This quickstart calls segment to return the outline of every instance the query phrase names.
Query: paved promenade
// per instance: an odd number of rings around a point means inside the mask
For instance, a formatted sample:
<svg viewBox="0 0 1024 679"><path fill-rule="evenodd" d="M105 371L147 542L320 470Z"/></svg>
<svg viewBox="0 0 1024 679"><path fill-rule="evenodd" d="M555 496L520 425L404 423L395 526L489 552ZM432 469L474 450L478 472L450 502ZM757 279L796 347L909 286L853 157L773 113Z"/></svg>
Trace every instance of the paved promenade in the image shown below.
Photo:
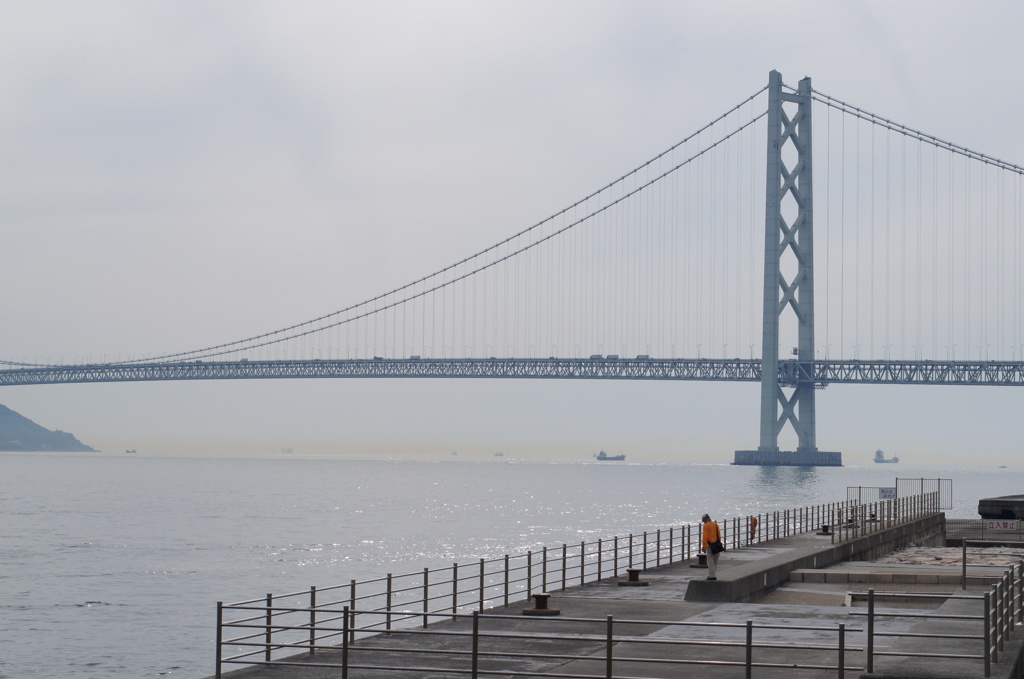
<svg viewBox="0 0 1024 679"><path fill-rule="evenodd" d="M942 594L977 594L988 589L985 582L1001 575L1005 567L972 567L967 592L961 591L959 564L931 565L844 561L819 568L806 567L836 551L829 536L803 534L722 553L716 582L706 581L706 571L687 562L645 571L641 576L648 586L620 586L618 577L552 593L547 605L561 612L557 617L525 616L521 610L535 606L533 600L487 611L480 621L480 653L507 652L513 657L481 656L480 677L501 671L523 678L541 674L605 676L607 616L613 616L617 635L629 635L629 640L614 643L615 677L745 677L743 665L653 664L650 659L744 663L747 620L755 625L753 662L776 667L753 667L752 677L796 679L839 676L836 669L794 669L792 665L837 665L838 625L846 625L846 676L947 678L966 679L985 676L982 660L938 658L934 655L981 655L982 624L979 620L912 618L910 614L981 615L981 600L960 598L877 600L875 633L952 634L974 637L969 639L901 638L876 636L874 674L865 674L866 655L865 599L852 593L867 591ZM470 676L466 637L443 634L471 629L471 618L432 624L428 631L414 630L359 641L350 651L349 663L396 667L432 667L435 671L349 670L352 679L416 679ZM340 651L292 657L301 665L247 668L223 673L232 679L321 679L341 677L341 669L316 667L317 663L340 662ZM1018 628L991 669L991 677L1010 679L1024 633ZM718 645L682 645L665 643L687 639L716 641ZM920 657L885 656L887 652L924 654ZM755 587L781 577L779 586ZM398 653L398 649L426 649L419 653ZM532 639L508 638L510 634L529 635ZM684 623L714 623L709 626L689 626ZM571 654L571 660L546 657Z"/></svg>

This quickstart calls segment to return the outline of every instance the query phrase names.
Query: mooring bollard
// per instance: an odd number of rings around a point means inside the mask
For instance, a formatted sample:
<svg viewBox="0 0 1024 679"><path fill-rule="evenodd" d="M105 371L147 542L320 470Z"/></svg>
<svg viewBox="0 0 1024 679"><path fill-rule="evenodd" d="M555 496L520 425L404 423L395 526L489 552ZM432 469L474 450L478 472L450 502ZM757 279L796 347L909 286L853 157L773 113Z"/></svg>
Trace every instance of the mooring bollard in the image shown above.
<svg viewBox="0 0 1024 679"><path fill-rule="evenodd" d="M620 580L618 583L619 586L645 586L649 585L649 581L641 580L639 576L644 570L640 568L627 568L628 580Z"/></svg>
<svg viewBox="0 0 1024 679"><path fill-rule="evenodd" d="M545 592L532 594L535 602L535 607L531 609L525 609L521 612L525 615L540 616L553 616L560 615L560 611L557 609L548 608L548 600L551 595Z"/></svg>

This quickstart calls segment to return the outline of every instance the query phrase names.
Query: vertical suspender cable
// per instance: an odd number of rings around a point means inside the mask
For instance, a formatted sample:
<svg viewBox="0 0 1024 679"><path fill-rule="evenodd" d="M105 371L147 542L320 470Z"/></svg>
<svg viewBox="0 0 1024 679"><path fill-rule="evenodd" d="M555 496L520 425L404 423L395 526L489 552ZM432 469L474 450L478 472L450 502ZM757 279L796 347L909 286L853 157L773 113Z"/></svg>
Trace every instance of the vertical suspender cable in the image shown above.
<svg viewBox="0 0 1024 679"><path fill-rule="evenodd" d="M824 269L825 287L825 359L828 360L828 348L830 344L830 310L831 306L830 289L830 279L829 272L831 264L831 232L830 228L831 206L831 150L832 146L831 127L831 107L825 106L826 118L826 144L825 185L826 206L825 217L825 265Z"/></svg>
<svg viewBox="0 0 1024 679"><path fill-rule="evenodd" d="M855 120L856 128L855 147L856 151L855 156L854 214L853 223L856 229L855 235L854 272L854 337L855 341L854 346L855 358L859 359L860 331L860 287L859 283L860 275L860 248L861 232L859 216L861 199L860 190L860 156L860 130L861 124L859 119Z"/></svg>
<svg viewBox="0 0 1024 679"><path fill-rule="evenodd" d="M969 161L965 156L964 161L964 173L965 177L964 186L964 242L965 246L963 251L964 273L964 318L962 322L964 333L965 356L969 359L971 338L970 332L971 312L970 296L971 292L971 270L970 263L972 239L971 218L971 176Z"/></svg>
<svg viewBox="0 0 1024 679"><path fill-rule="evenodd" d="M917 306L916 329L917 342L921 346L919 360L925 360L925 346L922 341L921 326L921 308L925 301L921 285L921 272L923 267L921 246L923 218L922 209L922 196L923 192L922 181L922 145L919 141L916 147L917 151L917 160L916 164L917 176L916 186L917 192L917 225L916 236L917 254L916 287L918 302Z"/></svg>
<svg viewBox="0 0 1024 679"><path fill-rule="evenodd" d="M946 315L948 327L947 333L949 345L952 351L952 360L955 360L955 344L953 316L953 298L955 293L954 286L955 282L954 273L954 232L953 228L954 206L954 163L955 157L951 149L948 154L947 171L948 178L947 201L948 258L947 287L947 311Z"/></svg>
<svg viewBox="0 0 1024 679"><path fill-rule="evenodd" d="M846 339L845 334L845 303L847 286L845 279L845 261L846 257L845 228L846 166L846 115L842 113L840 117L841 129L840 170L840 209L839 214L840 222L839 227L840 233L839 244L840 254L839 289L840 305L839 314L840 318L839 337L840 350L838 358L844 358L843 346Z"/></svg>
<svg viewBox="0 0 1024 679"><path fill-rule="evenodd" d="M931 216L932 224L932 284L931 288L932 310L932 335L933 355L938 355L938 336L937 332L938 312L938 288L937 273L939 264L938 257L938 147L931 146L932 164L932 212Z"/></svg>

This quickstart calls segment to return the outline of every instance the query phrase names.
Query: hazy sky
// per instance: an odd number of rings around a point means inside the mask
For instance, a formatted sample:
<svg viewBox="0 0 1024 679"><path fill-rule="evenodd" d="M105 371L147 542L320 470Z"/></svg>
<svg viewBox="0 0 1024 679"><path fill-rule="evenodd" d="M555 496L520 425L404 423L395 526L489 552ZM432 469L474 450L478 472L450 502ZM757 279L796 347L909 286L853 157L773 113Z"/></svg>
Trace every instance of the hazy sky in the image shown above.
<svg viewBox="0 0 1024 679"><path fill-rule="evenodd" d="M0 5L0 265L7 293L1 297L0 358L40 361L175 351L232 340L320 315L442 267L545 217L671 145L766 84L769 70L778 68L790 85L809 74L817 89L928 133L1024 165L1021 2L530 2L51 2L44 0ZM584 458L601 448L643 460L690 459L729 462L735 449L757 447L759 391L755 384L503 381L311 380L4 387L0 402L48 427L62 429L105 451L135 448L146 454L268 454L284 446L305 454L474 456L505 455ZM818 395L818 446L865 462L878 446L905 459L1016 461L1022 445L1024 389L833 386Z"/></svg>

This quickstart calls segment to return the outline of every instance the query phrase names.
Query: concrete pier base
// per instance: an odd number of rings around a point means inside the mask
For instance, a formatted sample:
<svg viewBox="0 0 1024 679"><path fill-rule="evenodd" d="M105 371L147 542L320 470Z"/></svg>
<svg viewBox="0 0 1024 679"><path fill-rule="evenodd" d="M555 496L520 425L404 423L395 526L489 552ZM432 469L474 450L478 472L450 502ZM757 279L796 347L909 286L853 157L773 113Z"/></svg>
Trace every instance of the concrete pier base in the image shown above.
<svg viewBox="0 0 1024 679"><path fill-rule="evenodd" d="M772 466L825 466L842 467L842 454L838 452L812 451L772 451L749 450L745 451L735 451L733 465Z"/></svg>

